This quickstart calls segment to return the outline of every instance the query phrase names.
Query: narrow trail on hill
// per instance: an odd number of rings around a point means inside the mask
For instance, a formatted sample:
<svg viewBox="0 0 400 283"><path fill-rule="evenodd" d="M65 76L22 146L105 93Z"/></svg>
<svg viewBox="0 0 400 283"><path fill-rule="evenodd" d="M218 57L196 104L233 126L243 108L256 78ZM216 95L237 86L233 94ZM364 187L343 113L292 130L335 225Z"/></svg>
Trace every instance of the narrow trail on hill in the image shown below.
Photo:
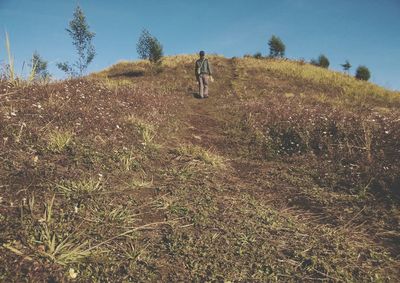
<svg viewBox="0 0 400 283"><path fill-rule="evenodd" d="M210 97L207 99L198 99L198 95L197 84L196 87L196 92L189 95L185 102L189 107L188 119L189 129L188 137L191 142L211 149L219 151L223 145L224 134L223 131L224 120L226 117L221 118L220 111L221 104L229 103L229 100L232 99L232 95L233 91L231 82L234 78L235 67L234 62L229 61L229 68L218 71L224 72L224 75L217 74L214 82L210 84Z"/></svg>
<svg viewBox="0 0 400 283"><path fill-rule="evenodd" d="M229 109L241 102L241 89L237 87L246 79L241 76L237 61L229 58L225 65L215 67L215 82L211 83L209 87L210 95L208 99L199 99L197 84L189 88L190 90L184 98L185 110L181 113L186 129L182 129L183 139L188 143L199 146L222 157L229 169L224 175L225 182L235 189L231 197L239 200L244 192L253 197L267 199L275 204L277 208L293 209L301 213L306 213L310 215L309 222L313 216L317 218L321 217L321 211L311 211L309 207L292 207L286 200L288 194L296 195L296 190L293 185L283 180L275 181L277 172L287 170L287 165L277 162L265 160L261 162L252 158L242 157L236 146L230 146L230 138L226 131L233 125L231 119L237 119ZM272 77L271 84L263 91L269 91L275 88Z"/></svg>
<svg viewBox="0 0 400 283"><path fill-rule="evenodd" d="M235 185L236 188L240 188L237 193L244 189L252 195L262 192L263 196L267 194L272 199L280 198L275 191L275 196L270 195L271 192L266 192L265 188L261 188L255 179L258 174L266 173L266 165L243 158L238 158L234 148L228 148L227 143L229 138L226 133L226 125L232 117L230 112L224 110L237 102L240 98L234 87L235 83L234 81L240 79L235 59L230 59L226 67L218 69L215 75L215 82L210 83L210 95L208 99L199 99L197 85L196 90L185 97L185 105L188 105L185 122L187 120L186 140L192 144L200 146L223 157L228 166L232 169L226 181Z"/></svg>

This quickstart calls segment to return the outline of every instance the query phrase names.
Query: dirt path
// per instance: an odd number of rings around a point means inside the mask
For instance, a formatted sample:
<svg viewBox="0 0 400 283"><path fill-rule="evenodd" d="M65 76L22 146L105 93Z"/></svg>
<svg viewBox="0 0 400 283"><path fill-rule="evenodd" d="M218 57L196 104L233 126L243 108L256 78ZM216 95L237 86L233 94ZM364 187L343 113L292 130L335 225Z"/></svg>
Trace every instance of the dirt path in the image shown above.
<svg viewBox="0 0 400 283"><path fill-rule="evenodd" d="M287 170L286 166L279 162L260 161L245 157L239 158L235 146L229 147L229 137L226 132L227 127L226 124L231 123L228 119L232 119L232 114L224 110L224 106L230 104L229 107L236 103L240 98L235 89L235 80L241 80L235 59L229 59L225 65L216 72L215 82L210 84L210 97L207 99L200 99L193 93L185 97L184 104L187 106L183 114L182 119L188 127L182 131L183 137L188 143L200 146L223 157L230 169L224 174L225 182L230 184L235 187L237 196L244 192L252 196L259 198L267 198L275 203L276 207L284 207L288 205L286 198L286 194L293 189L291 185L281 180L278 183L272 182L276 177L277 172L283 171Z"/></svg>
<svg viewBox="0 0 400 283"><path fill-rule="evenodd" d="M184 102L187 108L182 119L186 122L187 127L184 132L185 140L189 143L200 146L223 157L229 168L229 172L225 172L224 176L226 182L237 188L235 194L238 196L245 191L251 195L259 195L261 193L263 197L267 196L271 199L279 198L279 194L273 192L268 190L257 181L260 175L268 175L268 166L266 162L262 163L244 158L237 158L237 154L234 147L229 148L229 137L227 136L226 129L232 114L224 110L225 105L236 103L239 98L235 92L234 83L239 77L236 64L235 59L230 59L224 67L217 70L215 82L210 84L210 97L207 99L199 99L194 93L186 96Z"/></svg>
<svg viewBox="0 0 400 283"><path fill-rule="evenodd" d="M210 83L210 97L207 99L200 99L195 95L187 96L184 103L189 106L187 115L188 129L187 138L190 142L221 153L223 150L225 138L224 129L225 120L229 118L223 113L221 113L221 105L225 105L226 103L230 103L231 95L233 91L231 82L234 79L235 65L232 58L225 68L219 68L215 70L215 82ZM196 94L197 92L197 84L196 86Z"/></svg>

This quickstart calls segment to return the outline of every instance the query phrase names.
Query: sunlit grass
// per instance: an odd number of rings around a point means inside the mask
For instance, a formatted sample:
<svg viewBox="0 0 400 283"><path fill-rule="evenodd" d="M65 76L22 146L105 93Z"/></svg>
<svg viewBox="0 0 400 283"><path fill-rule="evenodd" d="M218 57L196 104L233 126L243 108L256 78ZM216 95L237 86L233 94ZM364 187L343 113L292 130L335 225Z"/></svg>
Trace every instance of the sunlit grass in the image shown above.
<svg viewBox="0 0 400 283"><path fill-rule="evenodd" d="M141 167L140 160L139 160L141 156L140 157L139 153L132 150L122 150L124 151L118 153L118 157L120 165L120 168L124 171L130 171L135 169L139 169Z"/></svg>
<svg viewBox="0 0 400 283"><path fill-rule="evenodd" d="M97 77L125 80L130 77L138 77L143 76L151 65L147 60L140 60L136 61L121 61L99 72L91 74L92 76Z"/></svg>
<svg viewBox="0 0 400 283"><path fill-rule="evenodd" d="M19 78L15 71L15 66L14 57L11 50L11 45L9 37L9 33L5 32L5 42L8 61L5 68L5 76L7 80L15 86L20 87L24 86L25 85L29 85L34 81L36 73L36 69L37 67L35 64L32 66L27 79L22 78L22 74Z"/></svg>
<svg viewBox="0 0 400 283"><path fill-rule="evenodd" d="M224 161L222 157L203 148L199 146L189 144L187 145L183 145L176 149L176 153L182 156L186 156L192 158L192 159L200 161L207 165L209 165L213 167L218 167L220 168L225 166Z"/></svg>
<svg viewBox="0 0 400 283"><path fill-rule="evenodd" d="M62 152L63 151L71 144L73 139L73 135L71 132L67 131L56 130L52 132L51 132L48 137L48 149L53 152L58 153Z"/></svg>
<svg viewBox="0 0 400 283"><path fill-rule="evenodd" d="M91 222L104 223L124 225L131 225L137 221L136 216L131 209L123 205L111 206L105 206L93 204L88 208L88 215L90 215Z"/></svg>
<svg viewBox="0 0 400 283"><path fill-rule="evenodd" d="M106 77L102 82L104 86L110 89L115 91L122 87L128 86L132 86L132 81L127 79L117 79L119 80L110 79Z"/></svg>
<svg viewBox="0 0 400 283"><path fill-rule="evenodd" d="M6 48L8 56L8 74L6 74L12 83L13 82L15 81L14 58L12 57L10 42L8 33L7 32L5 33L6 39Z"/></svg>
<svg viewBox="0 0 400 283"><path fill-rule="evenodd" d="M130 188L148 188L153 186L153 179L152 179L149 181L145 179L145 176L141 176L141 177L131 179L127 184L129 187Z"/></svg>
<svg viewBox="0 0 400 283"><path fill-rule="evenodd" d="M61 265L68 265L66 264L77 262L90 255L90 251L88 249L88 242L79 243L74 237L74 233L64 236L57 232L56 225L53 218L53 208L55 197L53 196L52 200L46 202L44 214L38 231L38 235L36 242L42 245L42 248L38 250L41 255L45 256Z"/></svg>
<svg viewBox="0 0 400 283"><path fill-rule="evenodd" d="M109 67L99 72L92 74L94 76L119 78L117 77L132 77L146 75L148 71L152 68L152 64L147 60L138 60L136 61L121 61L116 64ZM194 63L198 58L199 60L199 55L195 54L184 54L186 55L165 56L162 58L161 67L173 68L175 67ZM211 54L206 57L212 60L224 57L220 55Z"/></svg>
<svg viewBox="0 0 400 283"><path fill-rule="evenodd" d="M187 55L167 56L163 57L162 66L171 68L184 65L187 64L194 64L195 61L199 59L199 55L195 54L187 54ZM222 58L223 56L211 54L205 56L211 60L209 61L211 61L218 58Z"/></svg>
<svg viewBox="0 0 400 283"><path fill-rule="evenodd" d="M342 73L318 67L309 64L286 60L259 60L252 58L245 58L239 61L240 67L248 69L250 68L254 68L278 73L289 77L296 78L309 82L330 87L339 88L341 93L339 94L353 97L357 99L363 99L374 98L379 100L383 100L389 103L396 102L400 102L400 93L388 90L369 82L358 80L351 76Z"/></svg>
<svg viewBox="0 0 400 283"><path fill-rule="evenodd" d="M158 149L161 145L156 144L154 140L156 136L156 130L154 126L140 118L133 115L129 115L126 119L126 122L136 127L136 128L141 135L142 139L142 145L146 148L154 149Z"/></svg>
<svg viewBox="0 0 400 283"><path fill-rule="evenodd" d="M57 189L61 192L66 195L74 195L89 194L101 191L103 189L102 184L102 180L99 178L89 178L85 179L76 181L67 181L56 185Z"/></svg>

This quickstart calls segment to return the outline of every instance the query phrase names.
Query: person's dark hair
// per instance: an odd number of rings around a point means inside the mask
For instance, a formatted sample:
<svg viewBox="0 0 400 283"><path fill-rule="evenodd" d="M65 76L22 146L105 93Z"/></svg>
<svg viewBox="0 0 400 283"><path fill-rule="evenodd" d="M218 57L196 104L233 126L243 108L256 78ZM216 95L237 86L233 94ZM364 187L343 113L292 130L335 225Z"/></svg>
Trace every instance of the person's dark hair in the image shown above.
<svg viewBox="0 0 400 283"><path fill-rule="evenodd" d="M199 54L202 58L203 57L205 56L205 52L204 51L200 51Z"/></svg>

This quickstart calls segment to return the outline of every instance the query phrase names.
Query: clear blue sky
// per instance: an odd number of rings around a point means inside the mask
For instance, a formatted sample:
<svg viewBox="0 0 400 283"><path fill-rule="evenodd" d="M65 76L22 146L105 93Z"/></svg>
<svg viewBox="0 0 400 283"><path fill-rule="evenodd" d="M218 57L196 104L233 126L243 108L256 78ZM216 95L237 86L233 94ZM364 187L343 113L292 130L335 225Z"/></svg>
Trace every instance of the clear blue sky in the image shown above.
<svg viewBox="0 0 400 283"><path fill-rule="evenodd" d="M4 47L6 29L9 34L13 53L20 73L23 61L29 61L33 51L37 50L45 60L49 61L49 70L55 77L62 78L62 73L56 69L55 63L68 60L72 62L75 57L75 51L65 30L78 3L85 13L92 31L96 32L94 43L97 54L88 72L100 70L121 60L133 60L137 58L136 43L143 27L147 29L163 43L165 55L196 53L202 49L209 53L217 53L227 57L241 56L247 53L253 54L259 51L268 54L268 39L274 34L279 36L286 45L286 56L295 59L303 58L307 60L318 57L323 52L330 60L332 69L341 70L341 65L347 58L353 66L352 72L361 64L366 65L372 73L371 81L388 88L400 90L400 0L261 0L205 0L201 1L189 0L67 0L0 0L0 62L4 63L6 53Z"/></svg>

